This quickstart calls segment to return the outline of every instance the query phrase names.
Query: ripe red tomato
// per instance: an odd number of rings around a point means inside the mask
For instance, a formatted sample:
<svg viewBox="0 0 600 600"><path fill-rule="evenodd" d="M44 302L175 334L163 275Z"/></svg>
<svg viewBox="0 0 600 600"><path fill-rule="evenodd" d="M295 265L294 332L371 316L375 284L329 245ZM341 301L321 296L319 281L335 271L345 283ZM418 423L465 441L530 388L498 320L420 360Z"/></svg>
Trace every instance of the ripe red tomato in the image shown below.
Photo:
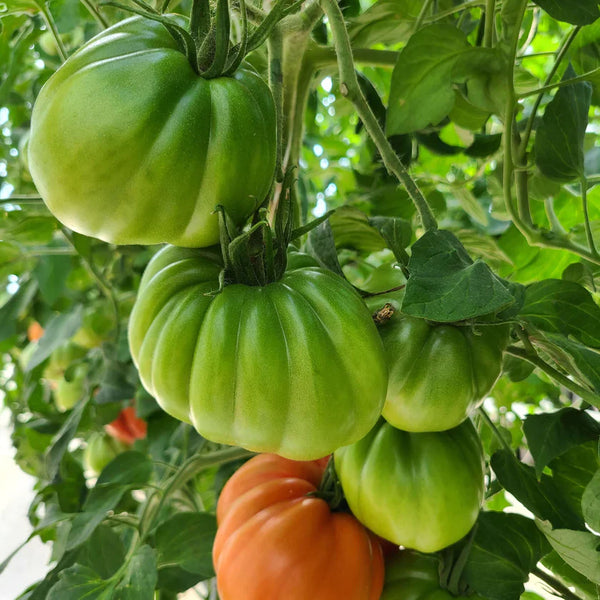
<svg viewBox="0 0 600 600"><path fill-rule="evenodd" d="M383 560L381 548L374 535L367 530L349 513L332 512L326 501L313 495L317 490L324 471L322 461L297 462L271 454L261 454L251 459L236 472L224 487L217 506L218 529L213 549L213 556L219 593L222 600L264 600L268 598L284 598L290 600L379 600L383 584Z"/></svg>
<svg viewBox="0 0 600 600"><path fill-rule="evenodd" d="M146 437L147 429L147 425L145 421L137 417L133 405L121 410L117 418L113 421L105 426L105 431L114 438L131 445L137 439L142 439Z"/></svg>

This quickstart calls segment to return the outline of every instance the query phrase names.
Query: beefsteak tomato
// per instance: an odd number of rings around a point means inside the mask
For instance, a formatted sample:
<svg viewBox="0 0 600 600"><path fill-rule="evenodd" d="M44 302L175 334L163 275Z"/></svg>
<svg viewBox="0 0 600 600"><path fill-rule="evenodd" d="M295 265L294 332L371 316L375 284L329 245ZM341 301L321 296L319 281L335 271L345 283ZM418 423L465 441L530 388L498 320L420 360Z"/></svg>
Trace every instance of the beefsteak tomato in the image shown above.
<svg viewBox="0 0 600 600"><path fill-rule="evenodd" d="M503 352L508 340L509 327L502 325L473 327L442 324L432 324L422 319L396 314L379 328L384 343L389 373L389 381L383 415L393 426L407 431L418 432L442 431L458 426L480 404L491 389L501 373Z"/></svg>
<svg viewBox="0 0 600 600"><path fill-rule="evenodd" d="M195 426L199 433L210 440L302 460L316 459L363 437L377 421L384 401L387 378L382 343L368 310L355 290L337 275L313 266L287 270L282 279L264 286L229 284L219 293L220 253L207 249L189 249L167 246L154 256L143 275L129 324L130 351L144 385L166 412Z"/></svg>
<svg viewBox="0 0 600 600"><path fill-rule="evenodd" d="M75 52L44 85L36 101L32 116L29 161L31 173L39 192L53 214L72 230L110 242L121 244L148 244L168 242L183 246L209 246L219 240L218 219L213 210L223 204L231 218L240 224L262 203L271 186L276 158L276 116L270 88L251 67L242 67L231 76L204 79L197 74L163 24L137 16L122 21L100 33Z"/></svg>
<svg viewBox="0 0 600 600"><path fill-rule="evenodd" d="M350 514L332 511L326 502L315 495L324 472L324 465L318 461L296 462L275 455L265 454L253 458L242 466L225 485L217 505L218 528L213 549L213 556L219 594L222 600L264 600L274 598L289 600L378 600L383 586L383 556L378 541Z"/></svg>
<svg viewBox="0 0 600 600"><path fill-rule="evenodd" d="M435 552L459 540L466 535L476 521L483 498L484 488L484 460L480 439L470 420L451 430L431 433L412 433L395 429L382 418L369 434L355 444L338 449L334 455L335 467L350 509L362 523L378 535L399 545L425 552Z"/></svg>

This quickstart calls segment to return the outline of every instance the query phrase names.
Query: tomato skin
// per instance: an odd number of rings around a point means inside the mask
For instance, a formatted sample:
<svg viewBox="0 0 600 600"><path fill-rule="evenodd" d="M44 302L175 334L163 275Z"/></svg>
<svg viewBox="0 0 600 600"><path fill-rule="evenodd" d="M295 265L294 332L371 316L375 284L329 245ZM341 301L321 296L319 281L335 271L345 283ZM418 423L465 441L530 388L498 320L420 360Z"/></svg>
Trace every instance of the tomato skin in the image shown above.
<svg viewBox="0 0 600 600"><path fill-rule="evenodd" d="M329 454L340 446L360 439L377 421L384 401L387 378L381 341L367 309L357 293L336 274L311 266L287 271L282 280L262 287L233 284L216 294L221 266L217 252L166 247L154 256L144 273L129 325L130 350L144 385L166 412L183 421L191 422L202 436L216 442L241 446L255 451L272 452L298 460L310 460Z"/></svg>
<svg viewBox="0 0 600 600"><path fill-rule="evenodd" d="M501 373L503 352L508 340L508 326L481 326L476 333L472 328L442 324L431 324L424 320L397 314L379 328L384 343L389 372L389 382L383 415L393 426L407 431L418 432L442 431L458 426L482 402L485 396L492 388Z"/></svg>
<svg viewBox="0 0 600 600"><path fill-rule="evenodd" d="M90 438L84 452L84 463L87 469L99 474L104 468L110 462L119 454L127 450L128 446L122 442L111 437L105 433L95 432Z"/></svg>
<svg viewBox="0 0 600 600"><path fill-rule="evenodd" d="M137 417L134 406L130 406L121 410L117 418L103 428L113 438L129 445L133 444L135 440L145 438L147 433L147 423L142 419Z"/></svg>
<svg viewBox="0 0 600 600"><path fill-rule="evenodd" d="M385 567L385 585L380 600L455 600L455 596L448 591L440 587L438 559L434 556L427 556L408 551L402 551L386 559ZM480 596L470 596L471 600L481 600Z"/></svg>
<svg viewBox="0 0 600 600"><path fill-rule="evenodd" d="M218 529L213 550L213 556L219 594L222 600L265 600L270 597L291 600L379 600L383 582L383 557L378 541L351 514L332 513L325 500L305 495L317 490L324 468L319 462L296 462L278 456L265 454L254 457L239 469L225 485L217 506Z"/></svg>
<svg viewBox="0 0 600 600"><path fill-rule="evenodd" d="M459 540L466 535L476 521L483 498L484 488L484 463L482 447L477 433L469 419L452 430L428 433L412 433L395 429L382 418L369 434L357 443L339 449L334 453L335 467L348 503L354 515L374 533L399 545L425 552L436 552Z"/></svg>
<svg viewBox="0 0 600 600"><path fill-rule="evenodd" d="M276 158L276 116L270 88L251 68L242 67L231 76L206 80L198 76L163 25L135 16L104 30L71 56L45 84L33 109L28 161L36 187L53 214L66 225L80 233L118 244L150 244L168 242L183 246L207 246L218 242L218 217L212 211L221 203L236 222L241 223L262 203L271 186Z"/></svg>

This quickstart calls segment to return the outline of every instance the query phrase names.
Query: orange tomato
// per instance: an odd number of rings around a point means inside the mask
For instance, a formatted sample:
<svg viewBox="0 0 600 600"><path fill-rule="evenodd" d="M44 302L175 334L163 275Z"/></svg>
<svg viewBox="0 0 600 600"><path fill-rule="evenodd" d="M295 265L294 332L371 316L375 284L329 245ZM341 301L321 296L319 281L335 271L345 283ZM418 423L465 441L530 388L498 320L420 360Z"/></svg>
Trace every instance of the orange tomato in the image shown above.
<svg viewBox="0 0 600 600"><path fill-rule="evenodd" d="M297 462L271 454L261 454L251 459L238 470L225 485L217 505L217 520L219 525L213 549L213 556L219 593L222 600L263 600L267 599L298 600L378 600L382 591L384 570L381 546L374 536L349 513L332 512L326 501L313 495L317 490L325 468L323 461Z"/></svg>
<svg viewBox="0 0 600 600"><path fill-rule="evenodd" d="M44 334L44 330L40 323L36 321L32 321L29 325L27 329L27 337L29 341L36 341L40 339Z"/></svg>
<svg viewBox="0 0 600 600"><path fill-rule="evenodd" d="M147 431L147 423L142 419L137 417L133 406L122 409L117 418L113 421L105 426L105 431L114 438L130 445L137 439L142 439L146 437Z"/></svg>

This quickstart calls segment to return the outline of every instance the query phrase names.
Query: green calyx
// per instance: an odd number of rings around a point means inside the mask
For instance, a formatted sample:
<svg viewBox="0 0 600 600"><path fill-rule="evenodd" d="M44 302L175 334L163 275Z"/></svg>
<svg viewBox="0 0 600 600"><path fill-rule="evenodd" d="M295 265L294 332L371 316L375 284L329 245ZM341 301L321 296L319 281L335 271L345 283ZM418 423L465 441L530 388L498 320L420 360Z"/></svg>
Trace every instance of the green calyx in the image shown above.
<svg viewBox="0 0 600 600"><path fill-rule="evenodd" d="M241 232L235 225L223 205L216 208L219 216L220 230L220 243L224 267L221 277L221 289L226 285L237 283L253 286L263 286L281 279L287 267L287 250L290 243L308 232L329 217L330 212L299 228L294 228L296 200L294 196L293 169L289 169L285 175L277 207L271 224L268 219L266 207L259 208L254 215L249 226Z"/></svg>
<svg viewBox="0 0 600 600"><path fill-rule="evenodd" d="M210 0L193 0L189 24L189 30L181 26L180 22L171 16L163 14L168 8L170 0L164 2L160 12L143 0L131 0L136 6L127 6L113 0L109 0L104 3L131 12L163 24L187 58L194 71L201 77L208 79L232 75L239 67L246 55L263 44L279 21L299 7L303 1L279 0L274 7L252 31L249 30L245 0L239 0L240 30L239 41L234 45L231 41L231 20L229 0L217 0L213 13Z"/></svg>

